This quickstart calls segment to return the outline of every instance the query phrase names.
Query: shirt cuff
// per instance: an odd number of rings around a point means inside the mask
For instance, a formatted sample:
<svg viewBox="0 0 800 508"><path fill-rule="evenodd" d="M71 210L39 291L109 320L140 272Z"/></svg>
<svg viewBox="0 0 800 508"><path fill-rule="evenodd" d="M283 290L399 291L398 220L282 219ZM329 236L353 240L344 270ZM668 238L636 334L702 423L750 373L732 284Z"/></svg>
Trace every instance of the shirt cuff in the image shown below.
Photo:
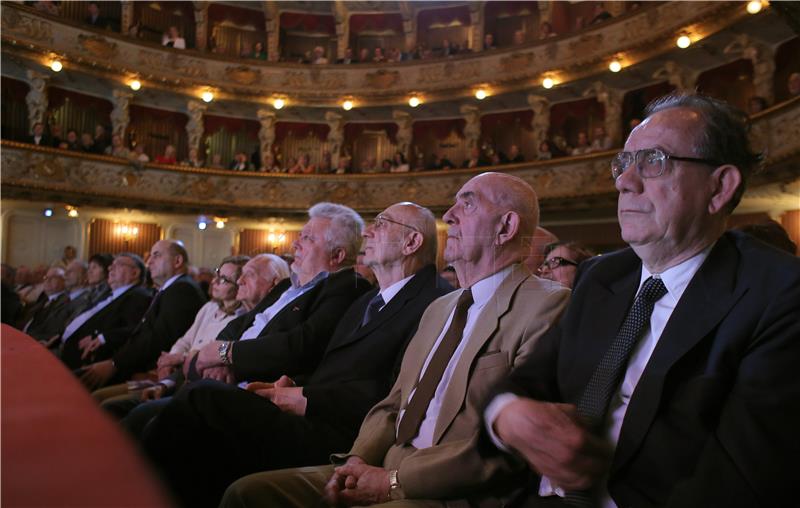
<svg viewBox="0 0 800 508"><path fill-rule="evenodd" d="M106 343L106 341L103 335L104 334L99 334L98 333L97 338L100 342L101 345L105 345Z"/></svg>
<svg viewBox="0 0 800 508"><path fill-rule="evenodd" d="M493 426L495 421L503 409L509 404L520 398L516 395L508 392L497 395L487 407L484 413L484 419L487 431L492 441L498 449L507 452L511 451L506 444L501 441L494 431Z"/></svg>
<svg viewBox="0 0 800 508"><path fill-rule="evenodd" d="M542 476L540 481L538 494L542 497L555 496L553 495L563 498L565 497L565 492L562 488L554 486L551 482L548 477Z"/></svg>
<svg viewBox="0 0 800 508"><path fill-rule="evenodd" d="M176 386L177 383L173 380L169 378L166 378L159 380L158 383L163 385L168 388L172 388Z"/></svg>

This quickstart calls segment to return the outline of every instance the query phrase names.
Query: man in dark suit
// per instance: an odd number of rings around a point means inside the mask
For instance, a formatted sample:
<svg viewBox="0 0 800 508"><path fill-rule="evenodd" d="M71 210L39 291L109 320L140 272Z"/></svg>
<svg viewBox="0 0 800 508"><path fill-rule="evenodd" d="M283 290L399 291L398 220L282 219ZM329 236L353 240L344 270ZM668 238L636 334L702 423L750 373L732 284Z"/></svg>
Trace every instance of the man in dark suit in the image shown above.
<svg viewBox="0 0 800 508"><path fill-rule="evenodd" d="M737 233L725 233L727 218L743 194L746 180L761 158L748 147L745 115L725 103L698 95L671 95L648 106L648 118L632 131L623 151L612 160L612 171L619 194L618 212L623 238L632 248L594 259L581 271L568 312L527 364L515 370L486 408L487 429L498 446L517 451L539 475L529 486L524 506L565 505L580 506L794 506L800 421L800 379L797 375L800 345L800 261Z"/></svg>
<svg viewBox="0 0 800 508"><path fill-rule="evenodd" d="M84 20L85 23L99 29L104 29L108 28L108 20L102 16L98 2L89 2L87 6L87 15Z"/></svg>
<svg viewBox="0 0 800 508"><path fill-rule="evenodd" d="M433 213L412 203L401 203L385 209L365 231L365 261L374 271L381 285L354 302L344 314L333 334L321 363L301 387L286 375L274 382L251 382L246 391L218 383L201 385L183 394L162 416L161 426L171 417L174 421L171 433L162 435L165 445L158 450L161 464L176 456L173 485L188 506L216 506L222 493L230 482L243 475L265 469L314 464L325 460L331 452L349 448L368 409L387 394L406 344L416 330L421 315L430 302L450 291L450 286L436 274L436 228ZM230 444L228 448L211 450L196 443L214 442L221 439Z"/></svg>
<svg viewBox="0 0 800 508"><path fill-rule="evenodd" d="M46 133L44 124L41 122L36 122L33 127L32 131L32 135L30 136L28 141L32 144L39 146L51 146L51 141L49 137Z"/></svg>
<svg viewBox="0 0 800 508"><path fill-rule="evenodd" d="M147 263L147 267L154 282L159 286L159 290L138 326L134 330L129 337L123 339L122 343L110 345L115 351L111 359L95 363L87 367L81 376L81 380L91 389L102 387L111 381L120 382L130 379L134 373L146 371L154 367L160 352L168 350L176 340L186 332L206 298L196 282L186 273L189 262L188 255L182 244L176 240L160 240L153 245Z"/></svg>
<svg viewBox="0 0 800 508"><path fill-rule="evenodd" d="M108 282L111 292L98 300L93 306L80 313L67 324L60 338L60 357L69 368L76 369L95 361L109 358L114 351L112 346L125 340L140 322L152 299L152 293L142 285L145 275L145 264L138 255L130 253L119 253L109 267Z"/></svg>
<svg viewBox="0 0 800 508"><path fill-rule="evenodd" d="M52 335L53 323L69 304L69 294L66 289L65 282L65 270L60 267L50 267L46 273L43 283L43 292L39 298L27 311L27 321L23 327L23 331L33 337L41 340Z"/></svg>

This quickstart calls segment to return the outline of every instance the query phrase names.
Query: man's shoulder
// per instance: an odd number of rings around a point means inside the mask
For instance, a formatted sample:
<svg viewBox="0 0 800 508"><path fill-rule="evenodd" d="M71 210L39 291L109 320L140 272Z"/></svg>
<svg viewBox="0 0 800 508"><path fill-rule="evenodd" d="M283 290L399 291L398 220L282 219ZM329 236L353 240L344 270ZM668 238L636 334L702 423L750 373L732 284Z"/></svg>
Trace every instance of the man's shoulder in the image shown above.
<svg viewBox="0 0 800 508"><path fill-rule="evenodd" d="M728 231L719 239L720 249L728 250L731 246L740 257L738 261L738 273L743 280L748 280L753 284L776 289L787 284L797 284L800 280L800 258L773 247L745 233L734 231Z"/></svg>
<svg viewBox="0 0 800 508"><path fill-rule="evenodd" d="M354 292L360 295L365 292L370 290L373 286L366 279L361 276L352 268L346 268L330 274L319 285L321 292L326 293L335 292L333 293Z"/></svg>
<svg viewBox="0 0 800 508"><path fill-rule="evenodd" d="M164 290L164 297L181 296L183 297L188 296L198 296L203 302L205 299L202 290L197 282L192 277L187 274L184 274L180 276Z"/></svg>

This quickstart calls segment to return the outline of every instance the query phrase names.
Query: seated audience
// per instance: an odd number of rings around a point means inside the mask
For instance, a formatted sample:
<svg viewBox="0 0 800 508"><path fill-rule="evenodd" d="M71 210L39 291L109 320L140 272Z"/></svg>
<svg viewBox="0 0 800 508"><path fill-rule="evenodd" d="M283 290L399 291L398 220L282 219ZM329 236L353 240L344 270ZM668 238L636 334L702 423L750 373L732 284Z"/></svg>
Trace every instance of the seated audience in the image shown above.
<svg viewBox="0 0 800 508"><path fill-rule="evenodd" d="M606 134L605 128L602 126L596 126L593 131L594 138L589 148L588 152L594 152L610 150L612 148L613 142L610 136Z"/></svg>
<svg viewBox="0 0 800 508"><path fill-rule="evenodd" d="M93 144L95 153L100 154L104 154L110 142L105 128L103 125L97 124L95 127L95 132L93 140Z"/></svg>
<svg viewBox="0 0 800 508"><path fill-rule="evenodd" d="M442 506L447 504L499 506L510 498L509 482L526 478L521 462L498 455L481 459L478 443L481 435L481 402L488 388L536 350L537 342L561 314L569 297L569 290L537 278L519 264L528 254L527 238L531 237L538 222L538 203L533 189L521 179L507 174L484 173L468 181L457 194L456 203L443 215L449 229L444 259L455 267L462 288L436 300L427 308L405 353L397 380L387 396L370 410L349 453L331 456L338 467L331 465L254 474L239 480L229 487L220 506L277 506L356 505L397 504Z"/></svg>
<svg viewBox="0 0 800 508"><path fill-rule="evenodd" d="M137 143L134 147L133 151L129 153L129 157L132 161L140 163L146 163L150 162L150 158L145 152L145 147L143 143Z"/></svg>
<svg viewBox="0 0 800 508"><path fill-rule="evenodd" d="M48 269L43 282L43 292L34 304L26 309L26 322L22 328L24 332L38 340L47 340L56 332L57 325L56 321L61 321L69 303L69 293L66 289L65 280L65 272L63 268L54 266Z"/></svg>
<svg viewBox="0 0 800 508"><path fill-rule="evenodd" d="M277 172L281 172L280 167L276 161L274 156L272 153L268 153L266 157L261 166L260 171L265 172L270 172L272 173Z"/></svg>
<svg viewBox="0 0 800 508"><path fill-rule="evenodd" d="M332 173L336 170L332 166L332 154L327 150L323 150L321 160L316 172L320 174L327 174Z"/></svg>
<svg viewBox="0 0 800 508"><path fill-rule="evenodd" d="M335 173L338 174L346 174L352 172L351 163L351 157L341 156L340 155L337 165Z"/></svg>
<svg viewBox="0 0 800 508"><path fill-rule="evenodd" d="M120 158L128 159L130 155L130 151L125 147L121 136L114 134L111 138L111 144L105 150L105 154Z"/></svg>
<svg viewBox="0 0 800 508"><path fill-rule="evenodd" d="M0 295L0 320L4 324L11 326L16 326L20 312L22 311L22 304L18 295L14 289L16 270L10 265L2 262L2 292Z"/></svg>
<svg viewBox="0 0 800 508"><path fill-rule="evenodd" d="M267 53L262 42L258 41L253 44L253 49L249 56L251 58L261 60L267 60Z"/></svg>
<svg viewBox="0 0 800 508"><path fill-rule="evenodd" d="M384 159L381 163L380 172L385 173L390 173L392 168L392 160L388 159Z"/></svg>
<svg viewBox="0 0 800 508"><path fill-rule="evenodd" d="M91 133L87 132L82 132L80 140L79 150L85 153L96 153L94 142L94 138L93 138Z"/></svg>
<svg viewBox="0 0 800 508"><path fill-rule="evenodd" d="M186 49L186 43L184 38L180 36L179 29L175 26L170 26L167 31L162 38L162 46L172 47L178 49Z"/></svg>
<svg viewBox="0 0 800 508"><path fill-rule="evenodd" d="M370 53L368 48L361 48L359 52L359 57L358 62L361 63L367 63L371 61Z"/></svg>
<svg viewBox="0 0 800 508"><path fill-rule="evenodd" d="M297 160L296 164L288 169L288 173L293 174L312 174L316 171L316 167L310 163L310 159L308 153L303 153Z"/></svg>
<svg viewBox="0 0 800 508"><path fill-rule="evenodd" d="M229 169L235 171L248 171L252 169L251 165L246 152L240 151L235 154L235 155L228 168Z"/></svg>
<svg viewBox="0 0 800 508"><path fill-rule="evenodd" d="M444 157L439 154L433 154L432 158L432 162L427 169L433 170L452 169L456 167L450 160Z"/></svg>
<svg viewBox="0 0 800 508"><path fill-rule="evenodd" d="M383 51L381 47L375 47L373 51L373 53L372 62L376 63L380 63L386 61L386 59L383 53Z"/></svg>
<svg viewBox="0 0 800 508"><path fill-rule="evenodd" d="M166 164L173 165L177 164L176 154L176 150L174 146L169 143L165 148L164 154L156 156L155 162L159 164Z"/></svg>
<svg viewBox="0 0 800 508"><path fill-rule="evenodd" d="M495 43L494 41L494 37L492 33L487 33L484 37L483 46L483 50L489 50L496 49Z"/></svg>
<svg viewBox="0 0 800 508"><path fill-rule="evenodd" d="M348 47L345 50L345 53L343 58L341 58L337 59L336 63L339 64L350 64L355 63L354 57L353 56L353 52L352 48Z"/></svg>
<svg viewBox="0 0 800 508"><path fill-rule="evenodd" d="M538 148L537 156L537 160L548 160L552 159L554 155L553 152L553 146L549 140L543 140L540 144Z"/></svg>
<svg viewBox="0 0 800 508"><path fill-rule="evenodd" d="M81 151L80 144L80 140L77 131L74 129L68 129L67 134L66 141L68 150L77 151Z"/></svg>
<svg viewBox="0 0 800 508"><path fill-rule="evenodd" d="M646 119L630 134L624 149L610 164L619 196L619 220L623 239L632 247L585 261L568 310L558 325L500 387L495 388L484 411L487 432L496 446L529 464L535 472L519 500L520 506L559 506L559 496L570 506L782 506L795 497L796 429L800 424L800 384L796 360L800 355L800 261L738 232L726 232L726 221L738 203L750 173L757 168L761 157L749 147L746 114L723 102L699 95L671 94L647 107ZM640 150L694 155L699 161L633 157ZM497 456L487 438L483 452L488 461Z"/></svg>
<svg viewBox="0 0 800 508"><path fill-rule="evenodd" d="M176 240L160 240L153 245L147 263L150 275L159 288L152 304L137 327L132 331L129 337L121 337L121 343L112 345L114 352L112 358L91 364L85 368L81 375L81 381L92 390L102 387L110 383L121 382L131 378L134 373L145 372L153 368L160 353L169 349L176 340L186 332L200 307L205 303L206 299L196 282L186 274L189 263L188 255L182 243Z"/></svg>
<svg viewBox="0 0 800 508"><path fill-rule="evenodd" d="M93 1L88 3L87 8L87 15L84 19L84 23L93 27L101 29L107 29L109 24L108 20L104 17L101 14L99 3Z"/></svg>
<svg viewBox="0 0 800 508"><path fill-rule="evenodd" d="M580 131L578 134L576 146L571 149L571 155L580 155L590 153L591 149L586 132Z"/></svg>
<svg viewBox="0 0 800 508"><path fill-rule="evenodd" d="M516 30L513 35L513 45L518 46L518 45L522 45L526 42L525 39L525 32L522 30Z"/></svg>
<svg viewBox="0 0 800 508"><path fill-rule="evenodd" d="M787 87L790 97L794 97L800 95L800 72L792 72L787 81Z"/></svg>
<svg viewBox="0 0 800 508"><path fill-rule="evenodd" d="M404 154L398 151L394 154L392 163L391 164L390 172L395 173L405 173L410 171L410 167L408 163Z"/></svg>
<svg viewBox="0 0 800 508"><path fill-rule="evenodd" d="M199 157L199 152L197 148L190 148L188 152L188 157L180 164L182 165L191 167L195 168L199 168L204 167L205 161Z"/></svg>
<svg viewBox="0 0 800 508"><path fill-rule="evenodd" d="M217 153L212 155L211 163L210 166L211 168L220 169L224 169L224 166L222 162L222 155Z"/></svg>
<svg viewBox="0 0 800 508"><path fill-rule="evenodd" d="M49 128L51 146L56 148L60 148L61 143L65 141L62 138L62 129L60 125L56 124L52 124Z"/></svg>
<svg viewBox="0 0 800 508"><path fill-rule="evenodd" d="M538 270L538 275L542 278L557 282L571 289L574 283L578 268L581 262L594 256L594 253L576 242L555 242L547 245L544 250L545 258Z"/></svg>
<svg viewBox="0 0 800 508"><path fill-rule="evenodd" d="M370 285L375 286L377 283L377 279L373 271L370 267L366 265L364 259L365 253L363 250L358 253L356 260L356 263L354 267L355 271L370 283Z"/></svg>
<svg viewBox="0 0 800 508"><path fill-rule="evenodd" d="M530 241L530 247L529 254L524 263L532 273L537 273L537 271L545 259L545 250L548 245L559 241L556 235L551 232L544 227L538 226L535 231L533 236Z"/></svg>
<svg viewBox="0 0 800 508"><path fill-rule="evenodd" d="M475 146L470 149L469 156L462 164L462 168L475 168L479 167L488 166L491 164L490 160L486 157L478 146Z"/></svg>
<svg viewBox="0 0 800 508"><path fill-rule="evenodd" d="M32 130L33 132L28 141L32 144L39 146L51 146L52 142L49 136L45 132L45 125L41 122L36 122L34 125Z"/></svg>
<svg viewBox="0 0 800 508"><path fill-rule="evenodd" d="M613 17L605 8L602 2L597 2L594 7L594 16L590 23L590 25L601 23L610 19Z"/></svg>
<svg viewBox="0 0 800 508"><path fill-rule="evenodd" d="M734 229L748 234L770 245L793 255L797 255L797 247L781 224L773 220L768 220L761 223L743 225Z"/></svg>
<svg viewBox="0 0 800 508"><path fill-rule="evenodd" d="M508 155L500 153L501 163L521 163L525 161L524 157L516 144L511 144Z"/></svg>
<svg viewBox="0 0 800 508"><path fill-rule="evenodd" d="M376 273L380 286L355 301L345 313L335 330L320 364L305 381L295 380L286 375L266 379L277 382L258 382L249 384L246 391L216 383L200 383L179 394L148 429L148 444L158 441L157 451L158 463L166 469L176 491L187 506L216 506L224 490L231 482L244 474L294 465L312 465L327 459L330 453L350 446L367 411L388 393L405 346L414 333L421 317L430 302L450 291L448 284L437 277L434 265L436 250L435 218L430 211L410 203L402 203L386 208L364 232L365 261ZM208 448L196 444L222 438L233 447L209 453ZM242 412L248 415L247 422L241 419Z"/></svg>
<svg viewBox="0 0 800 508"><path fill-rule="evenodd" d="M540 24L538 37L541 41L548 38L557 36L558 34L554 32L552 25L550 22L545 21Z"/></svg>
<svg viewBox="0 0 800 508"><path fill-rule="evenodd" d="M313 50L311 64L329 64L328 60L325 56L325 50L320 46L316 46Z"/></svg>

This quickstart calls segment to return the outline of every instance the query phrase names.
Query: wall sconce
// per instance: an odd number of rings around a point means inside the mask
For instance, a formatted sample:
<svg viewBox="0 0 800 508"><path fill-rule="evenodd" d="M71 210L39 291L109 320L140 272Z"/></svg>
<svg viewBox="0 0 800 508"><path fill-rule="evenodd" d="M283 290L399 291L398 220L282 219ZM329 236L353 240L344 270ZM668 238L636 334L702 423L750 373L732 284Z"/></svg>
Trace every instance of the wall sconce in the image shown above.
<svg viewBox="0 0 800 508"><path fill-rule="evenodd" d="M69 205L66 205L65 208L67 212L68 217L75 218L77 218L79 215L77 207Z"/></svg>
<svg viewBox="0 0 800 508"><path fill-rule="evenodd" d="M116 224L114 230L116 235L122 237L126 243L138 237L139 232L139 228L126 223L127 224Z"/></svg>
<svg viewBox="0 0 800 508"><path fill-rule="evenodd" d="M63 67L61 61L57 59L53 59L50 64L50 67L52 71L57 73L61 71Z"/></svg>
<svg viewBox="0 0 800 508"><path fill-rule="evenodd" d="M280 245L284 243L286 239L286 234L282 233L269 232L267 236L267 242L271 248L275 248Z"/></svg>

